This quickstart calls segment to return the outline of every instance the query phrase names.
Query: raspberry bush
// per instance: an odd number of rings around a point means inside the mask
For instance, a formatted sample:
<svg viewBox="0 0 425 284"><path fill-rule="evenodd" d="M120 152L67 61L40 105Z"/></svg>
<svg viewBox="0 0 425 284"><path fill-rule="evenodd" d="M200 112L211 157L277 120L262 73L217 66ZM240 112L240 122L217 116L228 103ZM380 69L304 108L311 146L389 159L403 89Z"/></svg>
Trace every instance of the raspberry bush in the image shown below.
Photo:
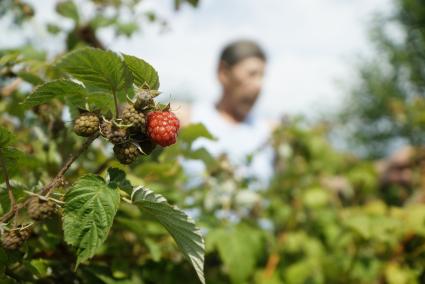
<svg viewBox="0 0 425 284"><path fill-rule="evenodd" d="M176 207L170 205L162 195L148 189L147 184L134 185L128 180L122 168L110 167L111 163L120 167L143 162L137 160L152 153L157 145L165 147L177 142L179 121L167 106L153 100L158 95L159 79L153 67L143 60L133 56L94 48L80 48L66 54L47 68L54 68L60 72L39 84L22 100L22 109L40 116L39 125L52 134L49 139L57 137L57 141L48 141L41 149L47 153L53 144L61 154L62 161L54 168L41 157L31 158L31 151L23 152L19 150L26 142L12 133L13 125L0 126L0 165L3 174L0 181L4 183L4 190L10 201L0 218L4 253L11 254L28 250L27 242L44 242L45 224L55 224L63 229L63 236L58 232L52 245L61 243L69 245L67 254L75 256L74 266L77 270L73 277L79 277L78 266L88 267L91 258L95 257L106 241L121 203L129 209L142 212L163 226L169 232L188 260L193 266L200 281L204 283L203 267L204 255L204 243L198 227L188 215ZM92 171L82 172L83 163L79 164L80 169L72 170L72 166L87 152L91 152L93 142L105 149L104 154L96 149L92 154L100 155L104 162L97 165L87 156ZM154 123L165 122L170 125L165 127L169 132L160 133L146 120L150 117L155 117ZM69 126L65 122L60 129L56 129L56 121L61 121L64 112L68 111L72 121ZM44 163L52 177L44 176L36 169ZM57 105L61 111L47 112ZM45 247L38 252L36 248L32 253L43 253ZM20 170L26 178L18 178ZM53 279L61 279L56 274ZM157 114L166 115L160 118ZM21 127L25 124L23 119Z"/></svg>
<svg viewBox="0 0 425 284"><path fill-rule="evenodd" d="M311 125L300 119L284 119L266 146L273 147L275 172L271 184L253 191L251 186L258 183L255 176L241 178L227 156L213 156L204 148L196 148L193 143L199 138L214 140L213 135L200 123L180 128L168 104L161 104L159 77L152 65L134 56L108 50L97 36L98 30L109 29L111 34L131 36L138 27L136 20L145 18L162 25L160 16L135 8L140 1L95 1L60 1L55 10L70 24L50 23L46 29L56 37L66 39L64 52L54 55L37 49L37 43L0 52L0 283L188 283L274 284L281 283L425 283L424 151L418 147L409 166L411 180L409 184L384 184L374 161L360 159L352 154L335 150L328 140L331 123ZM405 105L402 100L387 102L401 128L411 130L398 134L422 135L421 116L423 105L416 96ZM7 13L17 24L37 15L37 11L24 1L0 0L0 15ZM401 1L404 22L417 28L422 10L419 1ZM388 84L373 84L374 76L366 76L378 97L391 98L395 91L388 92ZM202 166L203 172L197 177L185 167L188 160ZM402 57L400 63L406 59L420 65L422 59L415 56ZM196 5L197 1L175 1L176 9L185 3ZM83 14L87 2L91 5L93 13ZM414 81L419 85L421 72L414 72ZM404 83L406 76L397 76L395 82ZM382 125L372 120L367 123L372 127ZM247 165L255 157L254 153L246 159ZM386 107L380 105L374 112L381 112ZM412 33L413 38L421 37L421 33Z"/></svg>

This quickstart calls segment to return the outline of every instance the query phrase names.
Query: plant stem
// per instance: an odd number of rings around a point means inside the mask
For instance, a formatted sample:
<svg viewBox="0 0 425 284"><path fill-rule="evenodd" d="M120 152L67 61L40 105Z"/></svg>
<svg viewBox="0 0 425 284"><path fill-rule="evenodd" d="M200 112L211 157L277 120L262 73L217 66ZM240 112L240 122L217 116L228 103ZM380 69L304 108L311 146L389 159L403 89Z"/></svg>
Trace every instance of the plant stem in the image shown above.
<svg viewBox="0 0 425 284"><path fill-rule="evenodd" d="M57 174L51 181L51 182L44 187L41 192L41 195L46 195L50 194L51 191L60 184L62 183L63 179L63 177L66 172L70 167L78 158L81 154L87 150L94 140L98 138L99 134L95 134L87 139L80 149L74 154L71 154L66 162Z"/></svg>
<svg viewBox="0 0 425 284"><path fill-rule="evenodd" d="M107 167L110 162L114 160L113 158L109 158L105 160L94 172L96 175L97 173L97 175L102 173Z"/></svg>
<svg viewBox="0 0 425 284"><path fill-rule="evenodd" d="M2 167L3 173L4 178L8 192L8 196L10 201L10 208L9 212L15 212L16 210L16 201L14 196L12 187L10 183L9 177L6 165L4 161L3 153L0 150L0 166Z"/></svg>
<svg viewBox="0 0 425 284"><path fill-rule="evenodd" d="M56 187L62 183L64 175L70 167L78 158L82 153L86 151L93 141L98 138L99 134L98 133L88 138L82 146L75 154L71 154L66 162L56 175L41 191L41 195L46 196L50 194ZM12 209L0 218L0 223L4 223L11 219L14 215L19 210L27 205L30 199L27 199L24 203L15 204L13 211Z"/></svg>
<svg viewBox="0 0 425 284"><path fill-rule="evenodd" d="M118 118L119 116L119 112L118 101L117 97L116 92L114 89L112 92L113 93L115 108L115 117Z"/></svg>

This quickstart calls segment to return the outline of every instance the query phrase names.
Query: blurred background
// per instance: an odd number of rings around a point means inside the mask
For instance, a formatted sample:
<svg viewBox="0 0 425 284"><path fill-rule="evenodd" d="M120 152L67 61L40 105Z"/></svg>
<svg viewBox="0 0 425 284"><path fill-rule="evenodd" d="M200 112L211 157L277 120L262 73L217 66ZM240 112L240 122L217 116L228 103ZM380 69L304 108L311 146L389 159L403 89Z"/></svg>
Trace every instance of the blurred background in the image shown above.
<svg viewBox="0 0 425 284"><path fill-rule="evenodd" d="M205 272L208 283L247 283L264 284L287 283L425 283L425 150L425 2L421 0L359 0L353 1L261 0L111 0L71 1L1 0L0 5L0 96L1 124L15 129L22 139L35 136L34 142L20 145L24 152L33 155L41 167L30 169L36 173L45 165L51 176L60 165L64 146L79 143L66 129L52 127L58 120L63 124L63 103L52 104L50 110L61 107L46 118L36 109L26 110L19 104L30 92L44 81L59 76L48 67L65 53L86 46L108 49L133 55L146 60L159 72L161 101L174 103L177 109L200 102L213 104L219 100L222 91L217 75L220 52L225 45L236 39L252 39L260 44L268 57L262 92L252 112L273 125L266 143L260 146L270 152L272 171L267 183L259 183L257 175L239 176L238 170L226 154L218 156L209 149L196 147L198 141L212 139L208 125L190 124L183 127L178 143L170 148L154 150L153 154L125 168L112 160L100 142L76 168L70 178L82 172L102 171L108 166L123 167L132 183L147 185L195 218L206 238L206 255ZM39 235L30 254L38 257L5 270L18 281L49 283L70 279L78 283L197 283L192 269L170 239L160 230L123 205L118 214L109 240L92 262L82 264L79 271L71 271L66 260L36 250L69 254L60 237ZM255 151L243 158L243 166L249 166L260 154ZM244 140L233 140L237 148ZM21 128L35 129L36 135ZM38 232L48 232L47 226Z"/></svg>
<svg viewBox="0 0 425 284"><path fill-rule="evenodd" d="M375 53L369 40L370 26L377 14L388 15L395 9L391 0L362 1L338 1L328 0L312 2L308 1L258 1L254 0L218 1L207 0L198 2L196 9L183 3L177 12L172 1L144 0L129 11L124 11L119 19L122 31L118 38L114 29L99 29L97 36L105 47L144 58L155 66L161 77L161 88L163 92L174 99L185 100L204 100L212 102L217 100L220 91L216 76L217 63L219 54L224 45L236 39L247 38L258 41L266 51L270 59L263 93L257 109L263 115L278 117L282 114L300 114L312 116L320 110L327 112L340 106L344 96L337 82L343 81L346 85L353 80L353 67L360 57L367 57ZM48 32L46 24L55 23L65 30L69 30L73 24L72 19L65 19L55 12L56 1L27 1L35 11L35 15L18 29L9 25L13 19L11 14L2 18L1 29L4 38L0 43L2 48L12 48L24 43L47 50L52 54L58 53L64 49L66 33L62 31L55 36ZM82 22L90 20L96 13L96 8L88 1L75 1L80 9ZM156 23L150 24L145 13L151 13L159 18ZM164 27L162 21L168 22Z"/></svg>

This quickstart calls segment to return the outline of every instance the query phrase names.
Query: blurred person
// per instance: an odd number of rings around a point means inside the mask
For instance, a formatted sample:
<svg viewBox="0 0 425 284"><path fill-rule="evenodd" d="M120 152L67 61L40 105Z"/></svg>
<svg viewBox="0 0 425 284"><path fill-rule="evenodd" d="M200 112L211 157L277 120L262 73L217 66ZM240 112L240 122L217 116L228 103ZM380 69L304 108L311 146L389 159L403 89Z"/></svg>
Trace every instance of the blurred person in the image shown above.
<svg viewBox="0 0 425 284"><path fill-rule="evenodd" d="M405 187L411 186L412 178L412 161L414 157L415 153L415 149L409 145L398 150L393 153L388 157L382 161L378 162L378 171L380 174L380 181L382 186L391 185L397 185Z"/></svg>
<svg viewBox="0 0 425 284"><path fill-rule="evenodd" d="M201 138L195 142L194 147L198 148L204 147L212 154L217 157L221 154L226 153L230 161L237 169L237 174L243 177L256 177L266 183L272 174L272 149L266 146L271 130L271 125L252 111L262 90L266 64L266 55L262 48L255 42L250 40L238 40L227 45L221 52L218 64L217 75L221 88L221 96L216 104L209 104L201 103L183 107L179 113L182 124L202 122L218 141L212 141ZM248 163L247 157L253 157Z"/></svg>
<svg viewBox="0 0 425 284"><path fill-rule="evenodd" d="M422 178L425 171L425 151L424 147L404 146L393 153L388 157L380 161L376 165L380 180L381 195L383 193L384 198L389 204L396 205L402 205L406 202L419 202L423 203L425 200L424 192L425 180Z"/></svg>

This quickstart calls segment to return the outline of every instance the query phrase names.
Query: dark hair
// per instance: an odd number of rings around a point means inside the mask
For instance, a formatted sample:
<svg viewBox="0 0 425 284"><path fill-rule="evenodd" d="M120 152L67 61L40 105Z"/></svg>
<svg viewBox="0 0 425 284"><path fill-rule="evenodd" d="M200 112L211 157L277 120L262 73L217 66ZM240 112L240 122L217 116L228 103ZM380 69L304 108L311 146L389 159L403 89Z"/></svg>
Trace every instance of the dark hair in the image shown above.
<svg viewBox="0 0 425 284"><path fill-rule="evenodd" d="M247 58L256 57L266 62L266 57L265 53L262 49L256 42L249 40L238 40L227 45L222 51L220 57L220 62L223 62L230 66L232 66Z"/></svg>

